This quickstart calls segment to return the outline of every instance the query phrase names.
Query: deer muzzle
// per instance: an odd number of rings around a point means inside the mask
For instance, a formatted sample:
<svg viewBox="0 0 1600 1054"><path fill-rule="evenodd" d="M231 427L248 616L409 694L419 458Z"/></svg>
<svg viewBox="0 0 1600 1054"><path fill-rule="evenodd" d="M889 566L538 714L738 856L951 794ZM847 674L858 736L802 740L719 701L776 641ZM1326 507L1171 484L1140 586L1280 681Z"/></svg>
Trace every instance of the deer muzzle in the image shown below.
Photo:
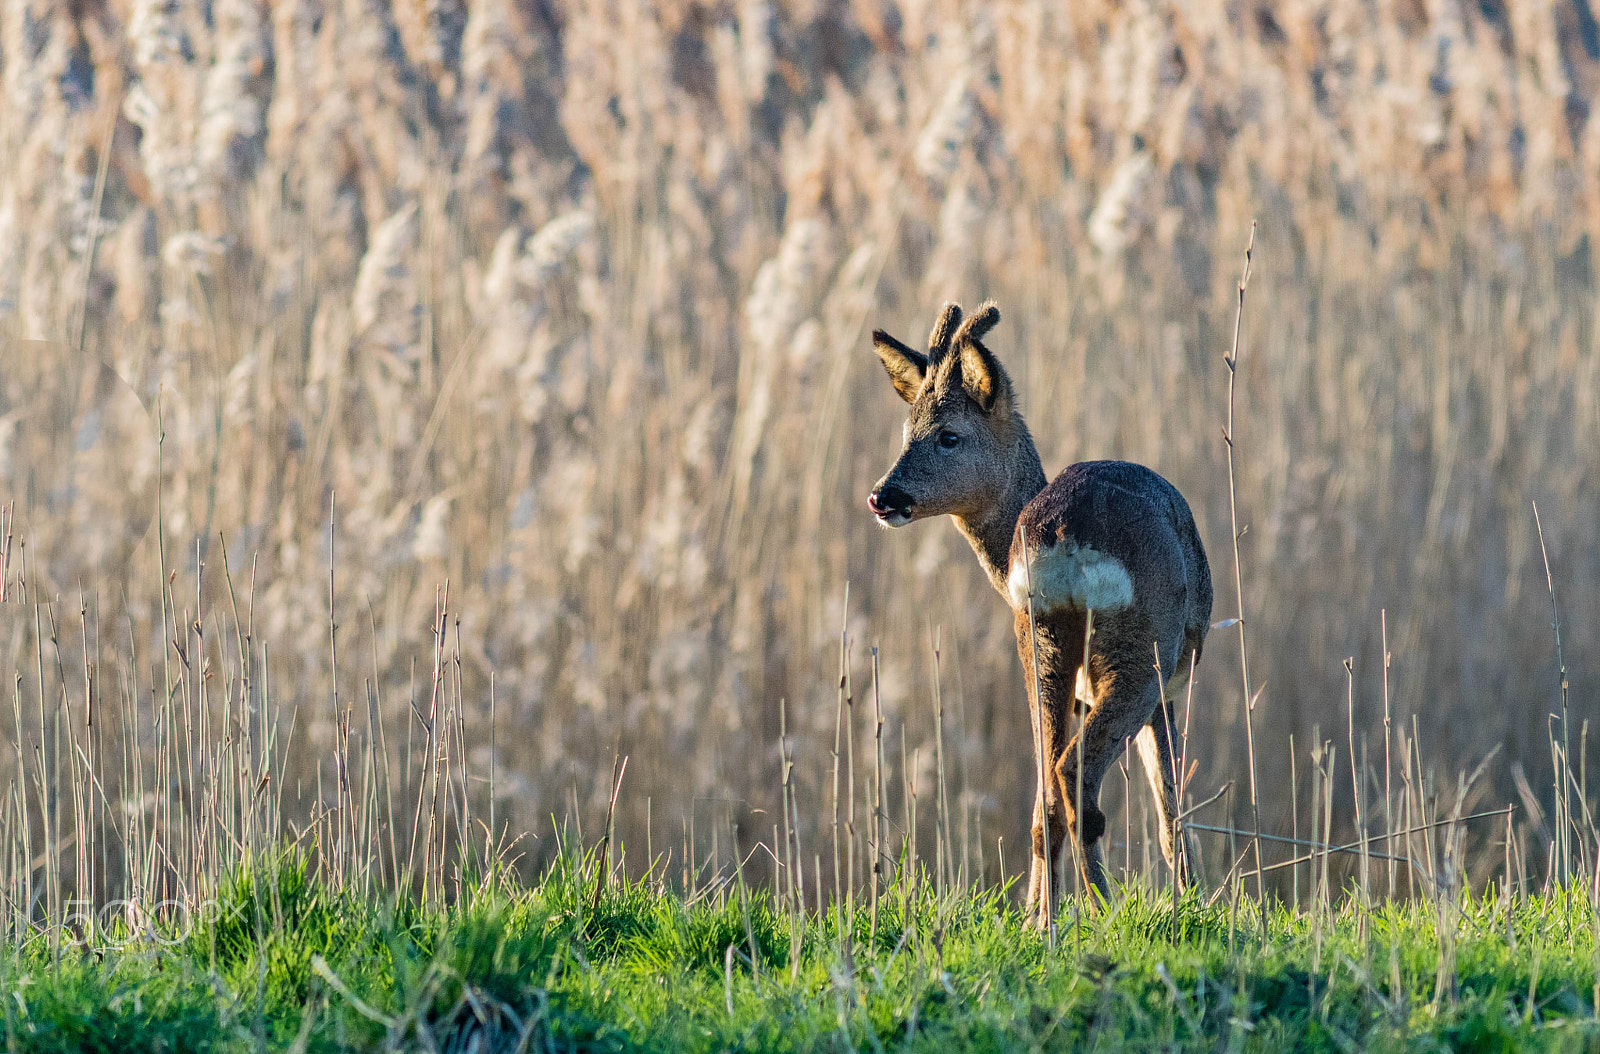
<svg viewBox="0 0 1600 1054"><path fill-rule="evenodd" d="M880 522L891 527L899 527L911 522L913 518L912 510L914 504L909 494L893 484L883 484L869 494L867 503L869 508Z"/></svg>

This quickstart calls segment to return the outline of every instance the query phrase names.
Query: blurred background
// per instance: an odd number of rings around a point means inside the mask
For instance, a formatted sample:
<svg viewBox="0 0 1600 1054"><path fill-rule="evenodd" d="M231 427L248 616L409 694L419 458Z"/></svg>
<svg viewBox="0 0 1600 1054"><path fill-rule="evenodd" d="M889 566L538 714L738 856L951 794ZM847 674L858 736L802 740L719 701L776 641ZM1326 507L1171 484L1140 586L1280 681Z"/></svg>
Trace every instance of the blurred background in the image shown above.
<svg viewBox="0 0 1600 1054"><path fill-rule="evenodd" d="M531 865L553 852L552 826L603 824L615 754L631 758L615 821L632 869L691 836L703 857L732 820L759 836L778 814L782 706L807 856L826 839L843 633L855 699L858 779L872 756L870 649L876 648L892 814L935 777L935 671L939 674L952 815L975 868L1016 871L1033 784L1027 711L1008 613L949 522L881 531L863 498L897 453L904 410L869 348L874 326L920 344L940 302L997 299L1005 317L990 343L1010 369L1049 473L1082 458L1119 457L1151 464L1185 492L1211 554L1219 619L1235 616L1224 426L1236 286L1252 221L1258 222L1236 393L1240 545L1265 828L1306 823L1312 746L1353 743L1381 782L1386 631L1390 717L1447 789L1492 750L1484 801L1514 800L1517 765L1550 807L1550 714L1562 706L1550 598L1531 502L1537 501L1559 606L1576 754L1600 696L1600 383L1594 242L1600 231L1600 28L1588 1L1410 0L692 3L414 0L4 0L0 19L0 501L11 519L0 665L23 698L74 697L92 651L103 685L145 706L176 659L165 622L202 628L182 661L224 667L239 626L266 655L271 683L228 687L293 735L285 810L304 817L332 793L338 698L375 706L397 738L430 693L436 603L446 583L470 793L495 805ZM1213 631L1193 689L1197 796L1235 779L1241 820L1246 743L1236 629ZM1125 831L1112 855L1144 853L1140 791Z"/></svg>

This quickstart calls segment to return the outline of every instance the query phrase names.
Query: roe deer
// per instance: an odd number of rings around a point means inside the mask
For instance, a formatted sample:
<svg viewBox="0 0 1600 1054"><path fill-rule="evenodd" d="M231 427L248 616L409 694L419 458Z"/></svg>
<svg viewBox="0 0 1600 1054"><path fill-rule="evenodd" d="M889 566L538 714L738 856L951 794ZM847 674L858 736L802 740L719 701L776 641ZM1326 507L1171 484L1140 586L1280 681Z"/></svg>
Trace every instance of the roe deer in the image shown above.
<svg viewBox="0 0 1600 1054"><path fill-rule="evenodd" d="M1078 838L1083 879L1106 899L1110 892L1098 845L1106 820L1097 804L1103 776L1134 736L1159 810L1162 851L1180 886L1191 881L1192 846L1174 846L1175 791L1173 703L1202 649L1214 600L1208 563L1189 505L1171 484L1148 468L1126 462L1098 461L1073 464L1048 484L1035 446L1018 410L1010 378L981 339L1000 321L997 307L988 303L963 322L960 306L947 303L933 328L926 356L879 330L873 342L894 386L910 407L902 453L868 497L869 508L885 526L897 527L938 514L952 515L995 587L1010 605L1032 712L1036 753L1044 785L1035 796L1028 909L1044 925L1067 863L1066 828ZM1078 734L1066 737L1074 699L1088 706ZM1084 671L1086 626L1092 611L1093 630Z"/></svg>

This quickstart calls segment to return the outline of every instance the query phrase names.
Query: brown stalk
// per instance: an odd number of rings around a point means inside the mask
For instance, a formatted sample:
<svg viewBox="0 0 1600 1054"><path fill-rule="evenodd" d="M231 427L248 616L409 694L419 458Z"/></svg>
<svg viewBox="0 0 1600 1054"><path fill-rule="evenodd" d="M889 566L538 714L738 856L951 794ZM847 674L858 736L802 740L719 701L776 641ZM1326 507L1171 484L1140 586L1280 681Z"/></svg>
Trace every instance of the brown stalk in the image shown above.
<svg viewBox="0 0 1600 1054"><path fill-rule="evenodd" d="M1053 879L1054 861L1050 839L1050 827L1048 813L1047 781L1050 774L1050 743L1045 739L1042 689L1038 664L1031 551L1024 526L1022 537L1027 591L1029 626L1029 638L1032 667L1034 728L1038 774L1038 812L1043 833L1044 862L1040 892L1039 919L1046 933L1049 946L1054 948L1055 932L1052 916L1054 903Z"/></svg>
<svg viewBox="0 0 1600 1054"><path fill-rule="evenodd" d="M596 854L597 877L591 903L591 914L598 910L600 898L605 888L610 868L608 862L613 830L614 811L628 762L628 756L614 756L614 761L609 798L602 840ZM737 857L737 845L734 853Z"/></svg>
<svg viewBox="0 0 1600 1054"><path fill-rule="evenodd" d="M1550 596L1552 627L1559 673L1562 736L1561 763L1556 770L1558 814L1558 837L1561 841L1562 850L1557 859L1562 881L1567 881L1571 874L1570 847L1565 840L1571 825L1571 809L1569 788L1570 741L1569 682L1562 649L1560 621L1550 562L1536 501L1531 502Z"/></svg>
<svg viewBox="0 0 1600 1054"><path fill-rule="evenodd" d="M1257 696L1252 693L1248 662L1239 541L1241 534L1238 518L1235 461L1235 394L1245 294L1250 276L1256 223L1252 222L1242 273L1237 285L1237 304L1232 346L1224 361L1228 368L1227 424L1224 436L1227 453L1231 537L1237 605L1237 617L1246 723L1254 849L1257 868L1257 894L1262 940L1266 937L1267 913L1263 883L1261 878L1260 815L1253 714Z"/></svg>

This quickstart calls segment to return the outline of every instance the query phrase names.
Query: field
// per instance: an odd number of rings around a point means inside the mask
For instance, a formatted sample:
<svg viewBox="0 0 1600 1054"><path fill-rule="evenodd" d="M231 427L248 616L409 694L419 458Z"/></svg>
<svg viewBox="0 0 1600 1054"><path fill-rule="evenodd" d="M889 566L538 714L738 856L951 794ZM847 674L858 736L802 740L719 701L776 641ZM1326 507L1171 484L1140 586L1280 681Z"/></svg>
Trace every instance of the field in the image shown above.
<svg viewBox="0 0 1600 1054"><path fill-rule="evenodd" d="M221 889L214 921L144 941L119 928L100 934L105 950L39 945L0 965L0 979L10 990L4 1027L9 1049L26 1051L340 1049L468 1051L989 1050L1593 1050L1600 1037L1593 1013L1593 910L1583 897L1468 900L1453 914L1460 932L1446 937L1431 909L1392 905L1372 913L1273 910L1266 941L1249 916L1186 898L1175 917L1167 901L1132 888L1115 913L1064 927L1053 950L994 894L940 899L929 884L906 881L889 887L878 922L829 911L801 922L769 893L706 888L685 899L648 880L596 889L597 869L568 856L532 892L485 881L467 908L445 913L333 893L292 860L240 874Z"/></svg>
<svg viewBox="0 0 1600 1054"><path fill-rule="evenodd" d="M153 937L252 876L304 868L316 909L360 921L364 951L324 959L381 1017L460 1022L458 996L425 990L464 925L533 957L517 994L476 973L526 1023L535 994L551 1007L529 1038L720 1048L792 1027L793 1045L885 1046L962 1028L975 1047L1115 1041L1119 1028L1180 1045L1319 1043L1470 1045L1459 1027L1555 1045L1592 1041L1597 834L1587 776L1589 721L1600 698L1600 337L1594 243L1600 232L1600 27L1588 2L1039 3L344 0L8 0L0 6L0 688L0 889L14 992L57 992L56 1022L95 1006L166 1007L229 1043L295 1042L290 990L323 1000L308 1043L381 1040L279 915L233 960L197 930L165 958ZM1136 772L1108 779L1109 856L1128 906L1047 948L1011 915L1034 782L1025 696L1006 610L947 523L880 531L863 500L898 448L902 410L869 350L875 326L915 339L946 298L1005 312L991 343L1016 380L1047 470L1107 455L1151 464L1188 496L1211 554L1219 601L1184 723L1211 902L1178 905L1194 925L1171 944L1169 892ZM839 940L839 910L878 894L884 940L907 905L920 922L904 945ZM772 942L734 968L736 1010L722 1009L738 884ZM594 922L571 893L597 874L585 852L606 858L625 937ZM241 979L279 945L296 964L270 999ZM719 935L656 987L664 940ZM927 987L959 945L954 1022ZM1243 248L1254 236L1254 269L1230 371ZM101 925L135 927L129 949L101 954ZM630 1010L589 1019L608 984Z"/></svg>

